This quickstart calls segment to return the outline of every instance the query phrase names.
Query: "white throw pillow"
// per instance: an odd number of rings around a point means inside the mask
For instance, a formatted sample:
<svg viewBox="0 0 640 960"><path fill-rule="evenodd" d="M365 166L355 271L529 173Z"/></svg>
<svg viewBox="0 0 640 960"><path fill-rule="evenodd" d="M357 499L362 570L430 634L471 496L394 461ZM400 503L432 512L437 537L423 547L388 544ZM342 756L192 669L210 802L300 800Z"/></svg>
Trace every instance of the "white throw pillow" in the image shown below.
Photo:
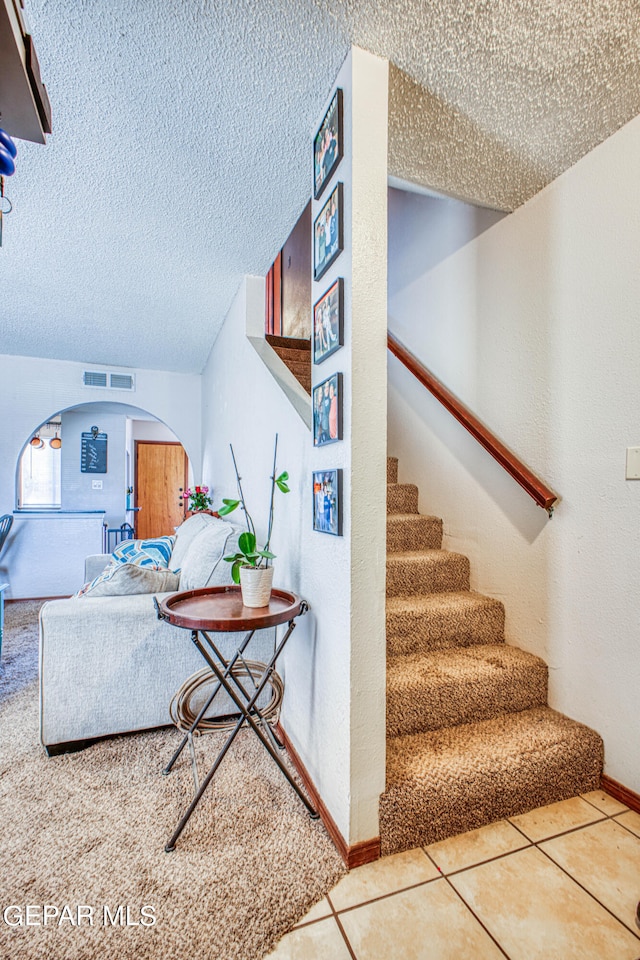
<svg viewBox="0 0 640 960"><path fill-rule="evenodd" d="M220 519L211 518L214 522L206 525L191 542L185 555L182 559L180 577L180 591L203 588L209 586L231 584L231 564L224 562L223 557L234 551L239 531L235 526Z"/></svg>
<svg viewBox="0 0 640 960"><path fill-rule="evenodd" d="M89 596L94 597L123 596L148 593L172 592L178 590L180 578L179 574L167 569L158 570L133 564L113 564L99 577L84 588L77 596L85 597Z"/></svg>
<svg viewBox="0 0 640 960"><path fill-rule="evenodd" d="M191 517L186 520L177 530L172 552L168 565L169 569L175 571L180 569L185 556L189 548L195 537L199 535L205 527L214 522L219 522L218 519L209 514L201 513L194 513Z"/></svg>

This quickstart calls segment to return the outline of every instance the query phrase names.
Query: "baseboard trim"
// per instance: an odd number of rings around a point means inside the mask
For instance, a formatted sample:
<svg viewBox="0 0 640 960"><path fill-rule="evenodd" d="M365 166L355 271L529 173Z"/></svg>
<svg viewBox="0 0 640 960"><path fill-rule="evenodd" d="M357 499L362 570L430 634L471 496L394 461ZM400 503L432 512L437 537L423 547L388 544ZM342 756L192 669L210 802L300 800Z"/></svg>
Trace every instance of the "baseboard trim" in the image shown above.
<svg viewBox="0 0 640 960"><path fill-rule="evenodd" d="M602 773L601 780L601 788L634 811L640 813L640 795L606 775Z"/></svg>
<svg viewBox="0 0 640 960"><path fill-rule="evenodd" d="M42 602L60 599L67 599L72 597L72 595L58 595L54 596L38 597L14 598L5 598L5 604L10 604L35 601Z"/></svg>
<svg viewBox="0 0 640 960"><path fill-rule="evenodd" d="M284 728L278 723L277 731L295 768L298 773L313 804L318 812L331 839L348 869L351 869L376 860L380 858L380 838L376 837L350 846L346 842L321 797Z"/></svg>

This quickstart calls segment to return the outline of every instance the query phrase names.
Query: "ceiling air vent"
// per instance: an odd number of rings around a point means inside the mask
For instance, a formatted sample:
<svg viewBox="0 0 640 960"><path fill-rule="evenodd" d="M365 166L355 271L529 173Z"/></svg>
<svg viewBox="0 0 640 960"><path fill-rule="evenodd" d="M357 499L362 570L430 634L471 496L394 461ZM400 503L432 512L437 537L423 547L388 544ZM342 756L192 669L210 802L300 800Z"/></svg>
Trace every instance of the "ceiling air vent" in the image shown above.
<svg viewBox="0 0 640 960"><path fill-rule="evenodd" d="M116 374L112 373L110 376L110 388L121 390L135 390L134 378L132 375L124 374Z"/></svg>
<svg viewBox="0 0 640 960"><path fill-rule="evenodd" d="M106 372L88 371L84 371L83 378L84 386L107 388L107 376Z"/></svg>

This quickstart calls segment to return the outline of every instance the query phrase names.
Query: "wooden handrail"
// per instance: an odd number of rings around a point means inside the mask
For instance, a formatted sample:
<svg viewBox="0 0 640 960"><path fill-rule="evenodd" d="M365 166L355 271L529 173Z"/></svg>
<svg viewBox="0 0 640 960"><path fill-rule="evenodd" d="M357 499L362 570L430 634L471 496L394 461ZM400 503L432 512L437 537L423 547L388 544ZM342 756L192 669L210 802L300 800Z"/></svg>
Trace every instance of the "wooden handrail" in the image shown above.
<svg viewBox="0 0 640 960"><path fill-rule="evenodd" d="M494 458L533 499L538 505L546 510L551 517L558 496L548 487L511 451L451 392L402 344L389 332L387 342L388 348L407 368Z"/></svg>

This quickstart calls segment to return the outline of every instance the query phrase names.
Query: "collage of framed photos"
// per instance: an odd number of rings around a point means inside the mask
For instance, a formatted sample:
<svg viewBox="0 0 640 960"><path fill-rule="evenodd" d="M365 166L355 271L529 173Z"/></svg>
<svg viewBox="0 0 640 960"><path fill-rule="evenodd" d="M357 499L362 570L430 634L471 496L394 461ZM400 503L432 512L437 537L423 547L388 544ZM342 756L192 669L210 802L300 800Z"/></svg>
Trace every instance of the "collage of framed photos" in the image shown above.
<svg viewBox="0 0 640 960"><path fill-rule="evenodd" d="M344 249L344 207L343 184L339 181L330 191L313 223L313 280L319 282ZM343 91L337 88L315 137L313 145L314 199L318 201L329 184L344 154L343 122ZM324 292L313 307L312 336L313 365L319 365L344 345L344 278L337 278ZM314 447L322 447L342 440L343 376L342 372L335 372L312 387L313 441ZM342 469L324 469L313 472L313 527L314 531L342 537Z"/></svg>

